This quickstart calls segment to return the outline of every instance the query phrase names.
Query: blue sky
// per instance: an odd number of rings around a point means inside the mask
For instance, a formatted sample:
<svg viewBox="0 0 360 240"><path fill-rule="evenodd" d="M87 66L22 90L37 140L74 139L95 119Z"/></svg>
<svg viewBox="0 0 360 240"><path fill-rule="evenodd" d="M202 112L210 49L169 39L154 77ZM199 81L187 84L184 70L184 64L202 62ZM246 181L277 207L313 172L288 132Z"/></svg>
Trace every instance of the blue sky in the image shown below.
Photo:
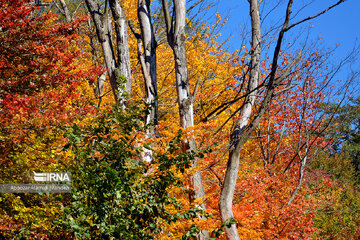
<svg viewBox="0 0 360 240"><path fill-rule="evenodd" d="M360 0L348 0L317 18L302 24L294 28L287 33L288 41L292 41L293 37L301 31L307 31L311 25L309 37L311 43L313 41L322 38L318 47L328 49L334 48L339 44L331 60L335 64L341 59L345 57L355 46L360 44ZM217 0L212 13L219 12L221 16L228 18L228 21L221 31L222 35L220 40L224 40L231 35L231 39L227 46L232 50L240 49L242 42L241 32L245 29L249 29L250 24L249 7L247 0ZM303 5L310 3L307 7L302 10L290 23L296 22L306 17L311 16L325 9L339 0L294 0L293 17ZM265 27L274 25L274 23L279 25L283 22L287 0L264 0L265 5L264 14L277 2L282 2L282 5L266 17L263 26ZM341 70L337 76L337 79L346 79L349 75L349 67L347 66ZM353 64L352 69L356 71L360 71L360 55ZM360 86L360 81L357 79L355 94L359 96L358 89ZM249 38L250 34L247 38L249 42Z"/></svg>
<svg viewBox="0 0 360 240"><path fill-rule="evenodd" d="M344 54L352 49L357 39L360 40L360 0L347 0L346 2L339 5L323 15L292 30L293 33L309 26L312 25L311 36L314 40L321 36L328 47L332 47L339 43L340 45L338 50L340 55ZM249 5L246 0L218 0L213 10L218 12L223 16L228 17L228 21L222 32L223 37L227 37L232 33L232 37L230 45L233 50L239 48L240 40L236 33L240 32L242 27L249 26L250 21L249 16ZM305 3L313 2L298 15L293 22L314 14L338 1L330 0L317 0L313 1L307 0L295 0L293 10L293 14ZM285 15L282 7L277 11L267 17L265 24L266 25L272 24ZM264 0L264 2L277 2L277 0Z"/></svg>

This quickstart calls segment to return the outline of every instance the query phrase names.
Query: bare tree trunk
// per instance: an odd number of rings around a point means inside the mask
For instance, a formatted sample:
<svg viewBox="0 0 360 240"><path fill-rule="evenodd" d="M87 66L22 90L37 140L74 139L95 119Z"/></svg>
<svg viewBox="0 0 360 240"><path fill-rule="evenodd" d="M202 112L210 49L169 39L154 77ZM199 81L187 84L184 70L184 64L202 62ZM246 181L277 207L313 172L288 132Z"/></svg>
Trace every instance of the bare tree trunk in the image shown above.
<svg viewBox="0 0 360 240"><path fill-rule="evenodd" d="M98 39L101 44L103 52L105 64L107 68L110 81L115 100L123 107L125 107L125 101L123 98L123 93L124 89L130 93L131 78L130 67L130 61L128 45L128 37L127 28L123 26L123 22L125 22L125 18L120 4L114 0L109 0L112 7L112 13L116 16L115 21L117 45L118 58L119 64L116 60L114 50L109 23L109 11L107 1L105 1L105 8L104 13L102 13L100 1L95 0L85 0L89 12L93 20L96 30ZM120 78L124 76L124 80Z"/></svg>
<svg viewBox="0 0 360 240"><path fill-rule="evenodd" d="M299 173L299 177L298 184L295 189L289 200L287 204L289 206L295 198L302 185L302 184L304 177L304 173L307 161L307 150L306 148L306 152L304 157L302 158L301 159Z"/></svg>
<svg viewBox="0 0 360 240"><path fill-rule="evenodd" d="M130 56L128 38L127 23L125 15L123 9L119 0L109 0L110 7L115 24L116 37L117 61L117 70L115 73L117 78L123 77L125 81L125 89L128 94L132 93L131 92L131 77Z"/></svg>
<svg viewBox="0 0 360 240"><path fill-rule="evenodd" d="M255 102L257 90L259 86L261 45L261 31L259 9L259 4L263 1L253 0L249 0L252 32L250 75L248 86L247 95L242 106L241 106L239 119L230 137L229 160L228 158L226 173L220 197L219 205L221 216L223 223L229 223L229 221L234 219L232 208L235 188L239 169L240 153L243 146L247 141L252 133L259 124L262 117L269 106L276 87L286 78L292 68L300 59L301 53L295 58L289 66L284 69L283 73L276 77L278 66L278 59L285 32L297 25L304 22L317 17L345 1L341 0L323 11L313 16L308 17L289 26L291 11L293 0L289 0L287 5L285 19L277 40L272 61L272 66L266 86L265 92L265 96L260 105L252 120L250 120L253 110L253 106ZM235 224L231 224L229 228L224 229L229 240L240 240L239 234Z"/></svg>
<svg viewBox="0 0 360 240"><path fill-rule="evenodd" d="M185 43L186 37L185 33L186 15L186 0L174 0L174 16L172 16L174 21L170 20L169 9L167 5L167 0L162 0L163 8L166 22L168 42L172 49L174 54L176 78L177 102L178 102L180 121L180 126L185 128L194 126L193 108L194 104L194 96L191 95L188 77L186 47ZM193 201L196 199L203 198L205 194L202 181L201 172L198 171L190 177L191 184L194 189L190 196L190 200ZM186 151L197 150L195 139L192 139L184 143ZM201 230L197 238L203 240L209 239L209 233L205 230ZM196 207L206 210L206 204L204 202L196 206ZM196 159L191 163L194 168L198 165L198 160ZM197 216L202 219L206 218L201 215Z"/></svg>
<svg viewBox="0 0 360 240"><path fill-rule="evenodd" d="M140 25L142 42L143 50L142 69L145 81L146 104L152 104L152 107L150 109L150 113L146 119L146 125L153 121L156 126L158 123L158 112L157 89L157 82L156 59L156 43L154 31L151 19L150 6L150 0L138 0L138 17Z"/></svg>
<svg viewBox="0 0 360 240"><path fill-rule="evenodd" d="M150 0L138 0L138 10L137 8L139 22L140 24L141 34L137 34L133 28L133 31L138 40L138 53L145 84L145 100L149 107L149 112L145 119L145 124L153 123L155 126L158 125L158 110L157 87L156 52L157 43L156 43L154 31L151 19L150 6ZM153 156L153 152L149 149L145 148L141 156L142 160L146 162L151 162ZM145 134L145 138L155 138L155 129L148 129Z"/></svg>
<svg viewBox="0 0 360 240"><path fill-rule="evenodd" d="M252 31L252 37L251 48L252 52L251 56L250 73L250 77L248 85L247 94L248 94L240 111L240 117L231 135L230 140L229 160L228 161L224 182L220 198L219 205L221 216L223 222L229 221L229 219L233 219L234 217L232 209L233 199L239 168L240 152L245 141L239 141L249 122L250 116L251 118L252 109L256 99L257 89L259 84L260 68L261 46L261 36L260 15L257 0L250 0L250 11ZM226 234L229 239L240 239L236 225L232 224L230 228L225 228Z"/></svg>

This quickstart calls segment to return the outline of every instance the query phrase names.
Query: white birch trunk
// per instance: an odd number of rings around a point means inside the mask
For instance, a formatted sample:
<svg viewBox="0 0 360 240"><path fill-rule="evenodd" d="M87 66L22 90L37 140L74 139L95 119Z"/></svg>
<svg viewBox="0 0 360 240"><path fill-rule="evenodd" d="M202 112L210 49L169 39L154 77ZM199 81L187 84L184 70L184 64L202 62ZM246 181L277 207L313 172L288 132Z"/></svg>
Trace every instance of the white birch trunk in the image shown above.
<svg viewBox="0 0 360 240"><path fill-rule="evenodd" d="M125 83L125 90L129 95L131 92L131 77L130 56L128 38L127 23L125 15L123 9L119 0L109 0L110 7L115 24L116 39L117 59L117 70L115 73L117 78L124 77L126 81Z"/></svg>
<svg viewBox="0 0 360 240"><path fill-rule="evenodd" d="M224 181L219 203L220 212L223 223L234 218L232 206L233 204L234 193L239 170L240 152L243 146L246 141L239 141L249 122L254 104L256 99L257 89L259 83L260 69L261 41L261 36L260 15L257 0L250 0L250 11L252 31L252 41L251 43L252 49L250 69L250 77L248 85L247 94L248 94L244 101L245 101L240 111L240 117L230 137L230 144L229 157ZM230 228L225 228L225 231L228 238L232 240L239 240L240 238L236 225L232 224Z"/></svg>
<svg viewBox="0 0 360 240"><path fill-rule="evenodd" d="M125 100L121 98L124 90L130 91L131 78L130 67L130 60L128 46L127 28L122 26L121 22L125 22L124 15L120 4L110 0L112 4L112 11L117 17L115 19L116 33L118 57L121 56L119 60L119 65L116 61L114 50L109 23L109 19L108 6L105 6L105 11L103 14L100 6L101 4L96 0L85 0L89 12L93 20L96 30L98 39L101 45L103 51L104 61L107 68L111 86L116 101L123 107L125 107ZM119 83L120 76L124 76L128 82L125 83ZM120 14L116 14L119 10Z"/></svg>
<svg viewBox="0 0 360 240"><path fill-rule="evenodd" d="M145 124L153 123L155 126L158 125L158 111L157 88L156 54L156 43L154 31L153 26L151 21L150 4L150 0L138 0L138 17L140 25L141 33L138 37L138 53L144 78L145 86L145 100L149 107L149 112L145 119ZM150 163L153 158L153 151L145 148L141 156L142 160ZM148 129L145 134L145 138L155 138L155 129Z"/></svg>
<svg viewBox="0 0 360 240"><path fill-rule="evenodd" d="M186 37L185 33L186 19L186 0L174 0L174 21L171 21L166 0L162 0L167 30L168 43L173 50L175 62L177 99L179 110L180 122L180 126L185 129L185 128L194 126L194 117L193 113L194 99L191 93L188 78L186 47ZM192 202L197 199L205 197L205 193L202 181L201 171L196 171L190 178L190 182L194 190L190 195L190 199ZM192 139L184 143L186 152L187 151L197 150L195 139ZM209 239L209 234L207 230L201 230L197 238L202 240ZM198 204L195 206L206 211L206 204L205 202ZM198 160L196 159L191 163L194 168L198 165ZM197 215L201 219L206 219L203 215Z"/></svg>
<svg viewBox="0 0 360 240"><path fill-rule="evenodd" d="M152 104L152 107L150 109L150 114L146 118L146 124L153 122L156 126L158 123L158 112L157 89L157 81L156 58L156 43L154 31L153 26L151 21L150 4L150 0L138 0L138 17L140 25L142 42L143 48L143 58L142 69L145 81L145 86L146 104Z"/></svg>

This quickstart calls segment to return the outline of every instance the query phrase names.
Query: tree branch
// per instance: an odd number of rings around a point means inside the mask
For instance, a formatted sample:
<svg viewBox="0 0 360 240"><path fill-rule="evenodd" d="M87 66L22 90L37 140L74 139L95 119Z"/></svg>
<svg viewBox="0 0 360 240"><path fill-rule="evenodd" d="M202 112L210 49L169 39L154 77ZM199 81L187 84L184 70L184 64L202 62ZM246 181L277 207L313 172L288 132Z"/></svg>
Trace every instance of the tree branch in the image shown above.
<svg viewBox="0 0 360 240"><path fill-rule="evenodd" d="M172 32L171 32L173 28L172 26L172 22L170 16L169 9L168 5L167 0L162 0L162 6L165 20L166 28L167 37L170 45L170 41L171 39L171 44L173 43L172 36Z"/></svg>
<svg viewBox="0 0 360 240"><path fill-rule="evenodd" d="M326 9L319 13L315 15L311 16L308 17L291 25L284 30L287 31L296 26L306 21L316 18L321 15L325 13L331 9L337 6L346 1L347 0L341 0L336 3L332 5Z"/></svg>

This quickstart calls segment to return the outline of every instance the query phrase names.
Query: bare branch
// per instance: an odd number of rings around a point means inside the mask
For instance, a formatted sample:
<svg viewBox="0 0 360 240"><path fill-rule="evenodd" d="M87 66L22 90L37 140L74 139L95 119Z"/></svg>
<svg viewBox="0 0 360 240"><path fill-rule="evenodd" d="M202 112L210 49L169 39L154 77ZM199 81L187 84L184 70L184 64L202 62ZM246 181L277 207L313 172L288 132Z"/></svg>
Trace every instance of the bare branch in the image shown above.
<svg viewBox="0 0 360 240"><path fill-rule="evenodd" d="M271 162L270 164L272 165L275 161L276 157L279 153L279 150L281 142L282 139L285 131L285 124L286 126L285 122L282 127L282 128L279 139L277 145L276 149Z"/></svg>
<svg viewBox="0 0 360 240"><path fill-rule="evenodd" d="M133 23L131 20L128 20L128 25L130 29L134 35L136 39L141 39L141 34L137 32Z"/></svg>
<svg viewBox="0 0 360 240"><path fill-rule="evenodd" d="M282 89L279 91L273 94L273 96L276 96L289 90L298 85L299 84L293 84L289 86L283 89Z"/></svg>
<svg viewBox="0 0 360 240"><path fill-rule="evenodd" d="M308 144L308 137L307 139L307 148L306 148L304 157L301 158L301 165L299 171L299 177L298 184L289 200L287 204L289 206L292 202L296 196L301 187L303 180L304 176L304 172L307 161L308 155L308 149L309 151ZM300 158L300 151L299 153L298 152Z"/></svg>
<svg viewBox="0 0 360 240"><path fill-rule="evenodd" d="M70 23L72 20L69 9L68 8L64 0L59 0L62 10L63 15L64 15L67 22Z"/></svg>
<svg viewBox="0 0 360 240"><path fill-rule="evenodd" d="M276 73L278 66L278 59L281 47L283 40L284 35L286 31L287 27L289 23L291 13L291 9L293 2L293 0L289 0L286 11L285 21L284 22L281 30L279 33L279 34L276 46L274 52L272 64L272 68L271 68L269 84L271 85L272 83L275 79Z"/></svg>
<svg viewBox="0 0 360 240"><path fill-rule="evenodd" d="M194 104L196 97L199 87L200 83L200 79L197 79L196 84L195 82L195 86L193 92L191 96L192 96L192 100Z"/></svg>
<svg viewBox="0 0 360 240"><path fill-rule="evenodd" d="M169 9L168 5L167 0L162 0L162 6L164 14L165 21L166 27L166 31L168 39L169 41L169 39L172 34L172 32L171 32L173 28L172 26L172 22L170 16Z"/></svg>
<svg viewBox="0 0 360 240"><path fill-rule="evenodd" d="M311 16L308 17L291 25L284 30L287 31L294 27L295 27L295 26L312 19L319 17L321 15L322 15L331 9L337 6L346 1L347 0L341 0L337 2L321 12L318 13L318 14Z"/></svg>
<svg viewBox="0 0 360 240"><path fill-rule="evenodd" d="M276 85L282 82L288 75L290 71L300 60L302 54L301 51L300 51L296 57L288 67L286 67L286 68L280 77L276 78L274 82L275 84ZM270 82L269 85L271 84Z"/></svg>
<svg viewBox="0 0 360 240"><path fill-rule="evenodd" d="M187 14L189 12L202 2L205 0L198 0L197 2L192 5L187 9Z"/></svg>

